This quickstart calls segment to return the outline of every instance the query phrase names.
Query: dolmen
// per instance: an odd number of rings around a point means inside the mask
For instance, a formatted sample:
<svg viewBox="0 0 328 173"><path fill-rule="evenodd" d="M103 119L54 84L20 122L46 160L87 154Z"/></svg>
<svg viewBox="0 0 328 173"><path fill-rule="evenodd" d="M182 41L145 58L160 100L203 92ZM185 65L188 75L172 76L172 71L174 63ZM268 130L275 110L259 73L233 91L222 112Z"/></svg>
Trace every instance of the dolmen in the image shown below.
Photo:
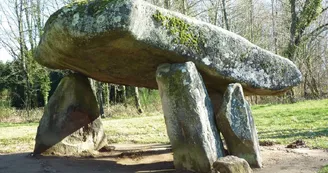
<svg viewBox="0 0 328 173"><path fill-rule="evenodd" d="M99 113L95 110L96 102L86 78L92 78L99 81L111 83L159 89L161 98L167 131L172 146L175 169L184 169L202 173L223 170L224 165L229 162L227 170L235 170L234 163L242 165L244 172L249 172L248 165L255 167L262 167L257 133L249 104L245 99L245 95L277 95L287 91L301 82L302 76L298 68L290 60L274 54L257 46L240 36L216 26L150 4L141 0L95 0L93 1L79 1L68 5L55 12L48 20L45 26L44 33L36 50L35 58L38 63L53 69L68 69L75 72L62 81L46 108L44 116L40 122L36 139L35 152L40 153L46 152L55 146L73 146L62 141L65 145L56 145L60 140L71 137L69 133L82 133L86 127L98 134L98 137L88 137L89 142L81 140L75 151L79 152L87 149L96 150L104 144L104 137L101 127L96 125L99 130L93 130L93 122L98 119ZM226 155L220 133L223 137L229 154L236 156L224 159Z"/></svg>

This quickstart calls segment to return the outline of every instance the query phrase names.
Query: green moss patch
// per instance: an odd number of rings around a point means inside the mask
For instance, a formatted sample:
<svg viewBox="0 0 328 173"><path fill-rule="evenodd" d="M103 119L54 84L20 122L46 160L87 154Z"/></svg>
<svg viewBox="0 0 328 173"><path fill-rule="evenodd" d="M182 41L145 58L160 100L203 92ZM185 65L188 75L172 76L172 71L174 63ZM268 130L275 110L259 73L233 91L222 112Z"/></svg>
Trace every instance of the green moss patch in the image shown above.
<svg viewBox="0 0 328 173"><path fill-rule="evenodd" d="M153 14L153 18L158 22L159 22L165 27L169 30L170 34L177 36L174 40L173 42L178 44L182 44L188 47L195 48L198 52L199 48L199 43L201 42L200 35L195 33L194 32L191 28L190 24L184 23L186 22L176 17L173 17L165 16L160 12L157 10L155 14Z"/></svg>

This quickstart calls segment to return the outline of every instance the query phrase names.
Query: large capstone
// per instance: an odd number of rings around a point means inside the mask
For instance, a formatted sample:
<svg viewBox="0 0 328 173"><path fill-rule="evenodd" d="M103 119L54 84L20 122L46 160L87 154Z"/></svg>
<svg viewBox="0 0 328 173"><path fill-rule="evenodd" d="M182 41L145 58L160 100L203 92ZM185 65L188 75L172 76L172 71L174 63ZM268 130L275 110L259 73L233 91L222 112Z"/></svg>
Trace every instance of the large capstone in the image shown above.
<svg viewBox="0 0 328 173"><path fill-rule="evenodd" d="M156 75L162 103L167 131L173 150L174 160L174 164L177 169L185 169L203 173L208 173L211 169L213 162L224 155L220 136L215 125L215 119L213 114L213 110L210 99L208 95L202 79L195 66L191 61L186 63L176 64L164 64L158 67Z"/></svg>
<svg viewBox="0 0 328 173"><path fill-rule="evenodd" d="M88 80L85 76L78 74L70 74L62 79L56 90L45 107L44 114L39 123L36 138L36 142L34 150L34 154L45 154L72 155L84 152L91 152L95 150L98 150L107 144L107 142L100 119L96 119L99 117L99 111L96 100Z"/></svg>
<svg viewBox="0 0 328 173"><path fill-rule="evenodd" d="M224 95L223 101L219 112L216 116L216 121L218 128L224 137L230 154L243 158L253 167L262 167L262 160L260 155L258 138L256 129L252 115L250 107L247 101L245 100L241 84L230 84L227 89Z"/></svg>
<svg viewBox="0 0 328 173"><path fill-rule="evenodd" d="M271 95L283 92L300 83L301 79L301 73L291 61L260 48L240 36L216 26L170 11L155 6L141 0L94 0L88 1L84 0L65 6L50 17L47 22L39 45L36 50L36 61L48 67L58 69L70 69L95 79L106 82L152 88L157 88L155 77L156 68L162 63L179 63L193 61L202 75L207 88L223 93L229 83L237 82L242 84L246 94L256 94Z"/></svg>

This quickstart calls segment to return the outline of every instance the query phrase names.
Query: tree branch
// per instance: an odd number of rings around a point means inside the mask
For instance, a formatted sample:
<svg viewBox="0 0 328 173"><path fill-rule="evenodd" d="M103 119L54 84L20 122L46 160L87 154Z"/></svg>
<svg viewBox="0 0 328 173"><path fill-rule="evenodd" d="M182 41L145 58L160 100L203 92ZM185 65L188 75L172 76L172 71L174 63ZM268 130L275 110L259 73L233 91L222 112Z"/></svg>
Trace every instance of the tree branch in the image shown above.
<svg viewBox="0 0 328 173"><path fill-rule="evenodd" d="M326 30L328 30L328 23L327 23L325 24L324 24L318 27L314 30L308 34L305 35L304 40L308 40L310 38L314 36L317 36L321 33Z"/></svg>

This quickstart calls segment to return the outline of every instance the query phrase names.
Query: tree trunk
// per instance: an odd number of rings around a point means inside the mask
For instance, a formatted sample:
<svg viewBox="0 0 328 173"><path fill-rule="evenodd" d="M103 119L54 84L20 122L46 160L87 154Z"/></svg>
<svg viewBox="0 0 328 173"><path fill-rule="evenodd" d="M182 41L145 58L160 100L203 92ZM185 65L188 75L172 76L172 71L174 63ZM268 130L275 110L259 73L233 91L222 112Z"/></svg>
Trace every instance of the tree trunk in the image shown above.
<svg viewBox="0 0 328 173"><path fill-rule="evenodd" d="M227 15L226 4L226 0L222 0L222 4L223 8L222 11L223 9L223 13L225 24L225 26L227 30L230 30L228 19Z"/></svg>
<svg viewBox="0 0 328 173"><path fill-rule="evenodd" d="M278 54L277 41L276 23L276 19L277 11L275 9L274 4L275 0L271 0L272 14L271 12L272 16L272 31L274 50L275 54Z"/></svg>
<svg viewBox="0 0 328 173"><path fill-rule="evenodd" d="M135 103L136 107L139 114L143 113L143 109L142 111L139 95L139 92L138 87L134 87L134 89Z"/></svg>
<svg viewBox="0 0 328 173"><path fill-rule="evenodd" d="M170 9L171 4L170 0L164 0L164 8L166 9Z"/></svg>
<svg viewBox="0 0 328 173"><path fill-rule="evenodd" d="M26 50L25 36L24 32L23 19L23 10L24 12L23 6L25 3L25 1L21 0L19 2L16 0L15 3L15 14L17 18L18 27L19 35L19 41L20 57L23 73L25 83L24 96L25 107L27 114L28 118L30 115L30 107L31 103L30 94L31 96L30 90L30 86L28 70L26 55L27 51Z"/></svg>
<svg viewBox="0 0 328 173"><path fill-rule="evenodd" d="M187 0L180 0L182 1L181 4L182 2L181 7L181 13L187 15Z"/></svg>
<svg viewBox="0 0 328 173"><path fill-rule="evenodd" d="M104 118L104 112L103 103L103 99L102 95L103 97L103 92L102 83L100 82L96 82L97 90L97 99L99 107L100 116L103 118Z"/></svg>
<svg viewBox="0 0 328 173"><path fill-rule="evenodd" d="M126 92L126 86L124 85L122 85L122 101L125 107L127 107L127 103Z"/></svg>
<svg viewBox="0 0 328 173"><path fill-rule="evenodd" d="M290 5L291 19L290 34L290 38L288 47L286 52L287 58L291 60L292 61L294 61L294 59L296 47L295 43L296 39L296 30L298 19L296 11L296 6L295 1L297 0L289 0L291 7ZM293 89L292 89L286 93L287 97L288 98L290 103L295 103L296 101Z"/></svg>
<svg viewBox="0 0 328 173"><path fill-rule="evenodd" d="M250 38L251 42L254 42L254 33L253 35L254 22L253 15L254 17L253 12L254 14L253 10L254 12L253 0L249 0L250 9L249 13L251 14L249 15L250 21Z"/></svg>
<svg viewBox="0 0 328 173"><path fill-rule="evenodd" d="M109 84L107 83L104 85L105 89L104 87L103 97L105 105L107 108L107 112L109 112L110 102L108 101L110 101L109 97L110 99Z"/></svg>
<svg viewBox="0 0 328 173"><path fill-rule="evenodd" d="M118 94L117 93L118 87L115 83L113 86L113 92L114 90L113 95L114 93L113 97L114 96L113 100L114 104L117 104L118 102Z"/></svg>

